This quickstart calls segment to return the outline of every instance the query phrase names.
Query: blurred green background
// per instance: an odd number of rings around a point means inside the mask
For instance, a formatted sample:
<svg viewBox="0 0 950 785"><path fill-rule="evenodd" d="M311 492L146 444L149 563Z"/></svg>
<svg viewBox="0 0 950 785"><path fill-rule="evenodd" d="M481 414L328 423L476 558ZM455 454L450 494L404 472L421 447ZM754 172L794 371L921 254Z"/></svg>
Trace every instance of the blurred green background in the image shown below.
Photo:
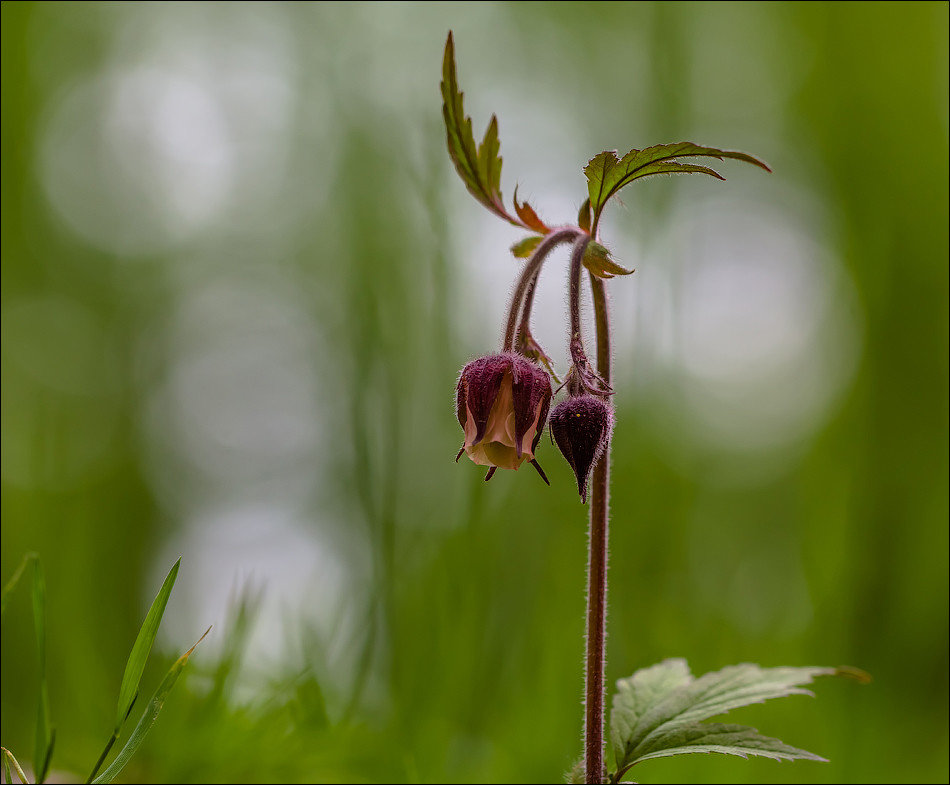
<svg viewBox="0 0 950 785"><path fill-rule="evenodd" d="M556 782L580 753L586 525L569 469L546 439L539 454L553 487L528 472L500 472L488 486L471 462L452 462L461 438L452 403L457 372L469 358L496 350L516 265L506 248L521 236L471 201L445 154L438 87L445 32L454 29L462 90L478 136L493 112L499 113L506 198L516 183L548 222L571 221L586 193L581 168L597 151L684 140L752 152L771 163L772 176L731 161L718 168L730 179L643 180L609 210L602 237L636 274L609 282L617 334L608 680L674 655L687 657L696 673L747 660L769 665L855 665L873 673L873 685L823 681L817 701L801 698L734 712L732 718L831 759L826 765L697 756L638 766L638 782L936 782L948 780L948 7L946 3L445 3L235 4L2 3L2 581L29 549L40 552L48 580L50 689L58 778L85 777L108 736L125 659L151 598L178 554L183 566L143 688L150 693L169 661L214 624L124 781ZM21 587L2 621L2 743L26 762L32 758L36 679L29 591ZM565 368L564 252L541 276L534 334Z"/></svg>

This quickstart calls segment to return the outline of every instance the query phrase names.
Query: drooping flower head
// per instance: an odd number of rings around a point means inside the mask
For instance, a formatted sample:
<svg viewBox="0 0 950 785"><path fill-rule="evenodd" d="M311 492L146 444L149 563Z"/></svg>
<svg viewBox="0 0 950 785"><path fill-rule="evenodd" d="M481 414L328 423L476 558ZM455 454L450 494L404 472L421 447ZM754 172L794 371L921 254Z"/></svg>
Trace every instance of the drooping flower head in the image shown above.
<svg viewBox="0 0 950 785"><path fill-rule="evenodd" d="M612 407L600 397L589 394L582 394L565 400L556 406L551 415L551 432L558 447L574 471L582 503L586 503L590 471L604 453L611 435L614 421Z"/></svg>
<svg viewBox="0 0 950 785"><path fill-rule="evenodd" d="M457 389L457 417L466 437L456 460L465 452L477 464L490 467L486 479L490 478L497 467L517 470L525 461L532 464L547 483L546 478L535 458L535 450L546 423L552 392L550 377L539 365L513 351L481 357L467 364L460 374Z"/></svg>

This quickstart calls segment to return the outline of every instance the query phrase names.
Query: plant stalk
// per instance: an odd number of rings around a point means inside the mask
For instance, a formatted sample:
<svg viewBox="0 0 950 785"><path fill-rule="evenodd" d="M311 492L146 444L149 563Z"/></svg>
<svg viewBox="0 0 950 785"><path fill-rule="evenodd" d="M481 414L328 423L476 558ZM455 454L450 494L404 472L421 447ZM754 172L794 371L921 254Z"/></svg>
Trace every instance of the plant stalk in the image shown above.
<svg viewBox="0 0 950 785"><path fill-rule="evenodd" d="M86 781L87 785L93 781L101 768L110 751L117 740L119 731L115 730L108 741L104 749L100 755L92 771Z"/></svg>
<svg viewBox="0 0 950 785"><path fill-rule="evenodd" d="M589 541L586 672L585 689L585 767L587 783L604 783L604 696L607 571L609 494L610 443L592 472ZM597 371L606 384L611 385L611 353L608 305L603 281L591 274L590 279L595 319L597 347Z"/></svg>
<svg viewBox="0 0 950 785"><path fill-rule="evenodd" d="M532 280L538 273L546 257L557 245L574 239L581 231L575 227L563 227L555 229L545 236L525 265L514 292L509 311L502 351L511 351L514 345L519 314L527 290Z"/></svg>

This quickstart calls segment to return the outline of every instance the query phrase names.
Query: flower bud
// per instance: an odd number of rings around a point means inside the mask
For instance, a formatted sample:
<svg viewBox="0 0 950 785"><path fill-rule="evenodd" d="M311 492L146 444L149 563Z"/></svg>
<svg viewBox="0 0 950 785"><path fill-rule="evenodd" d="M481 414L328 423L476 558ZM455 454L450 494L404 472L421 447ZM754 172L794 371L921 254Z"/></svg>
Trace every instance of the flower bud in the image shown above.
<svg viewBox="0 0 950 785"><path fill-rule="evenodd" d="M604 453L611 435L614 421L612 407L601 398L590 394L583 394L563 401L555 407L551 415L550 429L556 444L574 471L582 503L586 503L590 471Z"/></svg>
<svg viewBox="0 0 950 785"><path fill-rule="evenodd" d="M464 431L465 441L456 459L464 452L477 464L489 466L488 480L497 467L517 470L524 461L530 462L547 482L543 472L533 456L546 422L552 393L550 377L539 365L516 353L508 352L479 358L464 366L458 381L456 406L458 420Z"/></svg>

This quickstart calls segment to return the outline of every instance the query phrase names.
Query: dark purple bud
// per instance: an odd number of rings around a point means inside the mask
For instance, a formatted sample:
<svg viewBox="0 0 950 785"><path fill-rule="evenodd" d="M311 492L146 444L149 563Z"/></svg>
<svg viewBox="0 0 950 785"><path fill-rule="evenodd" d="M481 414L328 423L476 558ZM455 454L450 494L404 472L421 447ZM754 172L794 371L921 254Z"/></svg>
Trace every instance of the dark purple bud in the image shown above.
<svg viewBox="0 0 950 785"><path fill-rule="evenodd" d="M582 501L586 504L590 471L603 454L611 436L614 419L611 406L601 398L590 394L569 398L556 406L551 414L550 426L553 437L558 447L574 471Z"/></svg>

